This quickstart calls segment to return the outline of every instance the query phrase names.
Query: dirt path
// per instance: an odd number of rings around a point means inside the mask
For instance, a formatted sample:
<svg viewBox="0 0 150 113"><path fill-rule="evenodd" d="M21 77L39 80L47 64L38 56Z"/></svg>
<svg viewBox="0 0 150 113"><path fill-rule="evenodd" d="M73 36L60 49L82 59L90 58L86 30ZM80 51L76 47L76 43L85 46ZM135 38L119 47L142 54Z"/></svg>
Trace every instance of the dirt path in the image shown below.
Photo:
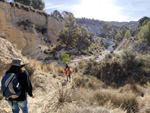
<svg viewBox="0 0 150 113"><path fill-rule="evenodd" d="M66 83L65 78L66 77L59 77L54 78L52 74L47 73L39 71L36 71L32 77L32 81L33 87L35 87L34 91L33 91L36 96L34 99L28 96L29 112L30 113L49 113L49 109L50 110L53 112L55 104L56 103L58 102L58 93L59 87L62 87L62 84L64 88L69 88L69 83ZM3 99L4 100L0 101L0 113L11 113L11 109L6 101Z"/></svg>
<svg viewBox="0 0 150 113"><path fill-rule="evenodd" d="M101 60L108 54L115 49L112 47L116 44L110 40L109 40L106 42L110 44L109 45L107 49L101 52L102 53L98 56L97 57L93 55L89 56L82 56L84 57L77 58L71 61L73 62L71 63L78 64L79 61L83 60L94 59L98 62Z"/></svg>

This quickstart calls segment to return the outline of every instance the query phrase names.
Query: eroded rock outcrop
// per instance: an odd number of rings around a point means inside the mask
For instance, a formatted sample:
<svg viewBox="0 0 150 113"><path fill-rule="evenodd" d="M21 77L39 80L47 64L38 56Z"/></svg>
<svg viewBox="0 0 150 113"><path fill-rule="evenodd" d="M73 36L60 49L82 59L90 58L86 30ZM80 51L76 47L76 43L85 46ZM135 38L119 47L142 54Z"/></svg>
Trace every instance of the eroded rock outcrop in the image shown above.
<svg viewBox="0 0 150 113"><path fill-rule="evenodd" d="M0 36L7 39L19 49L20 49L23 55L28 56L33 58L37 58L41 57L41 52L42 52L40 47L41 45L48 46L54 43L56 43L59 32L63 29L63 25L61 20L53 17L45 13L34 9L30 7L24 6L18 3L12 3L0 2Z"/></svg>

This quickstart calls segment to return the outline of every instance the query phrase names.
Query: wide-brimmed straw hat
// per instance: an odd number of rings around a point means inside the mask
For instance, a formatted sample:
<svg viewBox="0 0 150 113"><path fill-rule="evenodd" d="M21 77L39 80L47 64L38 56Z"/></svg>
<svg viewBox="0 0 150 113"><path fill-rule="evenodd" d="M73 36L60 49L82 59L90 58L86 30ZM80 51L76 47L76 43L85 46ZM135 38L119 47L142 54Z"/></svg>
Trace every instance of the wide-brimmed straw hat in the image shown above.
<svg viewBox="0 0 150 113"><path fill-rule="evenodd" d="M14 60L13 58L12 65L15 66L20 66L18 67L23 66L26 64L20 59L18 58L15 58Z"/></svg>

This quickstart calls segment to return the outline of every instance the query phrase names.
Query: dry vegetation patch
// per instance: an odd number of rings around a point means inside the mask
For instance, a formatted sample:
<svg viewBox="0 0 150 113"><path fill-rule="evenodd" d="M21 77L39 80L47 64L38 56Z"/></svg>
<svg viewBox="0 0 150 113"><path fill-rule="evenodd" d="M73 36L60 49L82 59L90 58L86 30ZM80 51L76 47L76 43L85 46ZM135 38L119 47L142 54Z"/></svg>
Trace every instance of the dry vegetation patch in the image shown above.
<svg viewBox="0 0 150 113"><path fill-rule="evenodd" d="M60 66L56 63L55 62L47 64L44 64L36 60L32 59L30 61L33 66L38 70L41 70L45 72L51 72L53 74L62 74L64 70L65 69L61 66Z"/></svg>

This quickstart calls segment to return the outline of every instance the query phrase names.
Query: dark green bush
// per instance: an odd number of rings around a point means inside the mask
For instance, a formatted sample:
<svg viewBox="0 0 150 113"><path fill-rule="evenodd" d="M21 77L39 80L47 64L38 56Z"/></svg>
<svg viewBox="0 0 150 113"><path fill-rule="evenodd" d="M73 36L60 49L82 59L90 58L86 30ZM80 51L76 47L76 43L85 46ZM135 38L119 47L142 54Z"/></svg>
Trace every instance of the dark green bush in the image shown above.
<svg viewBox="0 0 150 113"><path fill-rule="evenodd" d="M150 56L141 55L135 52L131 51L124 51L121 55L113 57L112 59L103 59L103 60L99 62L94 62L96 61L91 60L88 62L86 67L84 70L84 74L90 75L89 74L94 76L103 81L107 84L109 85L120 86L124 85L129 82L129 79L132 79L138 83L144 84L145 83L149 80L150 74Z"/></svg>

